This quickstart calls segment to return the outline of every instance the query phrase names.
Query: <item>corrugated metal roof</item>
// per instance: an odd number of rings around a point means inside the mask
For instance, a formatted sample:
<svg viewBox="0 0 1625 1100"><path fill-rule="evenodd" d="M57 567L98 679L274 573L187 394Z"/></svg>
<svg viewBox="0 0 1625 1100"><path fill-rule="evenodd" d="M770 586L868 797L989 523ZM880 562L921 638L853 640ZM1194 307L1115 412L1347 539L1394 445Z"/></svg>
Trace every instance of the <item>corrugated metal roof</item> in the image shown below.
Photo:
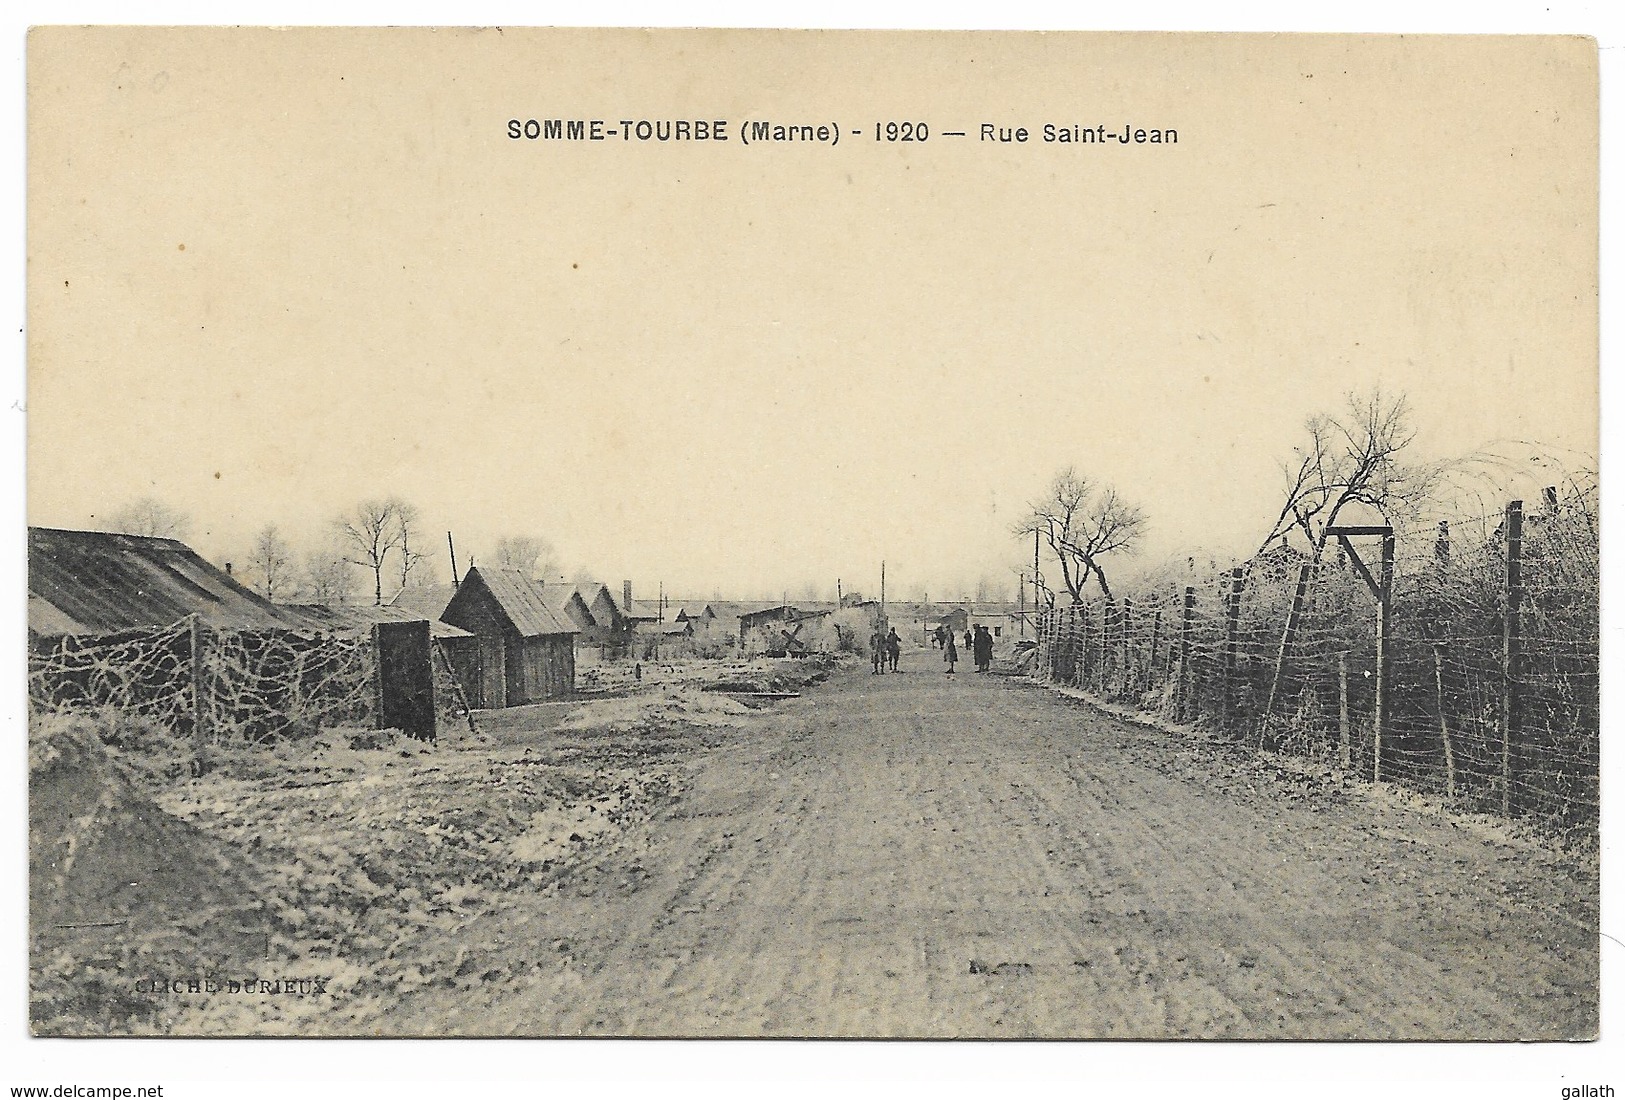
<svg viewBox="0 0 1625 1100"><path fill-rule="evenodd" d="M192 614L219 630L306 629L310 626L295 613L285 613L210 564L177 540L120 534L29 527L29 632L40 635L93 634L172 624Z"/></svg>
<svg viewBox="0 0 1625 1100"><path fill-rule="evenodd" d="M412 612L419 617L433 620L438 619L456 592L456 585L433 585L403 588L391 601L391 605Z"/></svg>
<svg viewBox="0 0 1625 1100"><path fill-rule="evenodd" d="M470 638L475 637L471 632L406 608L394 605L346 605L298 604L288 605L307 618L321 624L335 633L350 634L361 634L369 632L372 625L379 622L397 622L428 621L431 637L438 639Z"/></svg>
<svg viewBox="0 0 1625 1100"><path fill-rule="evenodd" d="M579 633L577 626L553 611L543 593L543 587L520 571L500 568L470 567L462 582L465 587L474 579L483 584L516 629L524 637Z"/></svg>

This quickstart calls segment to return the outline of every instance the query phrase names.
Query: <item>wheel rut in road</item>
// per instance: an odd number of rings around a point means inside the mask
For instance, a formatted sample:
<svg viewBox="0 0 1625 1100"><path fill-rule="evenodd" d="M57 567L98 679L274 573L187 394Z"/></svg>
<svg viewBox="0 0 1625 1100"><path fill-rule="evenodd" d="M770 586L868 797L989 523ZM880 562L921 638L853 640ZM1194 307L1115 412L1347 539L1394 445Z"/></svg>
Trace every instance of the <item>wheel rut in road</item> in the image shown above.
<svg viewBox="0 0 1625 1100"><path fill-rule="evenodd" d="M1330 801L1272 799L1267 784L1247 797L1162 765L1179 736L1133 726L1019 680L973 674L943 675L933 653L910 655L900 675L845 670L820 689L753 717L725 746L695 754L677 802L603 857L578 888L516 902L501 931L506 949L535 957L531 982L486 1004L418 1005L414 1030L537 1035L1418 1039L1582 1038L1596 1033L1596 882L1551 859L1511 850L1450 818L1354 796ZM632 890L611 888L630 860L648 872Z"/></svg>

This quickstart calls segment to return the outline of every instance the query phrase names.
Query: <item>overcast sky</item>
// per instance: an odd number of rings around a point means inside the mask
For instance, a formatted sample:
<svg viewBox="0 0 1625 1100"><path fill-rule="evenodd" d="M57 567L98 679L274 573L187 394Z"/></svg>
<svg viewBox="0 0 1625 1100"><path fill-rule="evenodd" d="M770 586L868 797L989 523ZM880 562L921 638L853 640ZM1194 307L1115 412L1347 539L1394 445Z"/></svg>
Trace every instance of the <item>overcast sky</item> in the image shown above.
<svg viewBox="0 0 1625 1100"><path fill-rule="evenodd" d="M873 590L884 557L894 591L953 595L1028 558L1007 529L1062 464L1115 483L1151 515L1150 553L1251 548L1275 517L1278 466L1311 414L1373 384L1409 394L1427 453L1452 456L1507 437L1596 451L1595 106L1584 45L1490 40L761 35L597 38L529 33L119 32L35 38L30 53L29 522L90 527L133 497L154 495L193 516L193 544L217 561L241 556L255 529L274 521L298 544L359 498L397 493L477 558L503 533L545 535L566 567L685 595L795 593L811 581ZM533 117L729 119L729 144L513 142L505 123ZM1177 129L1176 146L1045 145L1043 123ZM736 128L744 118L842 125L840 146L743 146ZM874 122L922 119L934 132L924 144L875 143ZM1030 129L1026 145L978 141L981 122Z"/></svg>

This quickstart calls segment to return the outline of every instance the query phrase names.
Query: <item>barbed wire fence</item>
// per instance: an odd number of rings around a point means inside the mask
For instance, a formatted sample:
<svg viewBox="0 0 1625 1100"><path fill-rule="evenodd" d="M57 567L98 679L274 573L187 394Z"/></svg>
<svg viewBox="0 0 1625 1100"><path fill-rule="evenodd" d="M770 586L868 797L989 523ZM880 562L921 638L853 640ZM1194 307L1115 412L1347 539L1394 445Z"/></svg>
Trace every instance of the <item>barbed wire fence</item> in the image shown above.
<svg viewBox="0 0 1625 1100"><path fill-rule="evenodd" d="M372 724L375 714L375 648L370 639L279 630L244 632L214 631L193 615L168 626L96 636L67 636L30 644L28 678L30 705L36 712L112 709L146 717L201 745L267 741L311 734L325 726Z"/></svg>
<svg viewBox="0 0 1625 1100"><path fill-rule="evenodd" d="M1395 782L1444 797L1466 809L1535 818L1562 830L1595 829L1599 812L1599 563L1596 479L1582 478L1544 491L1539 499L1473 509L1461 500L1419 508L1394 524L1386 585L1377 546L1329 544L1320 561L1277 547L1228 570L1190 560L1184 577L1142 586L1117 598L1051 608L1041 616L1036 675L1253 747L1314 758L1372 780Z"/></svg>

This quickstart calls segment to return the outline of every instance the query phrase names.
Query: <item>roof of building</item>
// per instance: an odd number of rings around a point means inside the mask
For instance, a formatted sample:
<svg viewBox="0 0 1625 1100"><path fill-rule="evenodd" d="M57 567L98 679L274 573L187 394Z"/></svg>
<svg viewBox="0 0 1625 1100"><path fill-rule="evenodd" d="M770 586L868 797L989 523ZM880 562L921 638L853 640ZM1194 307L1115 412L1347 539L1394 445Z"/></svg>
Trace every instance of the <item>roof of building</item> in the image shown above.
<svg viewBox="0 0 1625 1100"><path fill-rule="evenodd" d="M624 614L620 601L606 584L598 583L594 583L577 587L576 591L582 596L584 602L590 606L598 600L600 596L608 600L617 615Z"/></svg>
<svg viewBox="0 0 1625 1100"><path fill-rule="evenodd" d="M374 623L428 621L431 637L440 640L475 637L471 632L398 605L343 605L298 604L288 605L305 617L321 624L337 634L362 634L368 632Z"/></svg>
<svg viewBox="0 0 1625 1100"><path fill-rule="evenodd" d="M35 635L94 634L169 625L196 613L208 625L218 630L309 629L313 626L296 612L278 608L204 560L190 548L177 540L112 533L29 527L29 630Z"/></svg>
<svg viewBox="0 0 1625 1100"><path fill-rule="evenodd" d="M555 585L540 585L542 599L557 618L573 623L579 628L584 629L597 625L586 600L577 589Z"/></svg>
<svg viewBox="0 0 1625 1100"><path fill-rule="evenodd" d="M744 615L751 614L783 605L778 601L709 601L705 606L711 610L716 617L727 619L737 619Z"/></svg>
<svg viewBox="0 0 1625 1100"><path fill-rule="evenodd" d="M798 613L794 606L785 604L773 604L750 611L741 612L739 617L742 621L759 619L770 620L788 619L796 617Z"/></svg>
<svg viewBox="0 0 1625 1100"><path fill-rule="evenodd" d="M413 613L419 617L437 619L445 609L456 591L456 585L429 585L404 588L391 600L391 605Z"/></svg>
<svg viewBox="0 0 1625 1100"><path fill-rule="evenodd" d="M533 637L579 633L575 625L552 610L543 594L543 586L520 571L490 567L470 567L448 609L453 607L471 585L483 586L522 637Z"/></svg>
<svg viewBox="0 0 1625 1100"><path fill-rule="evenodd" d="M648 624L654 633L671 636L692 634L692 625L690 620L675 620Z"/></svg>

